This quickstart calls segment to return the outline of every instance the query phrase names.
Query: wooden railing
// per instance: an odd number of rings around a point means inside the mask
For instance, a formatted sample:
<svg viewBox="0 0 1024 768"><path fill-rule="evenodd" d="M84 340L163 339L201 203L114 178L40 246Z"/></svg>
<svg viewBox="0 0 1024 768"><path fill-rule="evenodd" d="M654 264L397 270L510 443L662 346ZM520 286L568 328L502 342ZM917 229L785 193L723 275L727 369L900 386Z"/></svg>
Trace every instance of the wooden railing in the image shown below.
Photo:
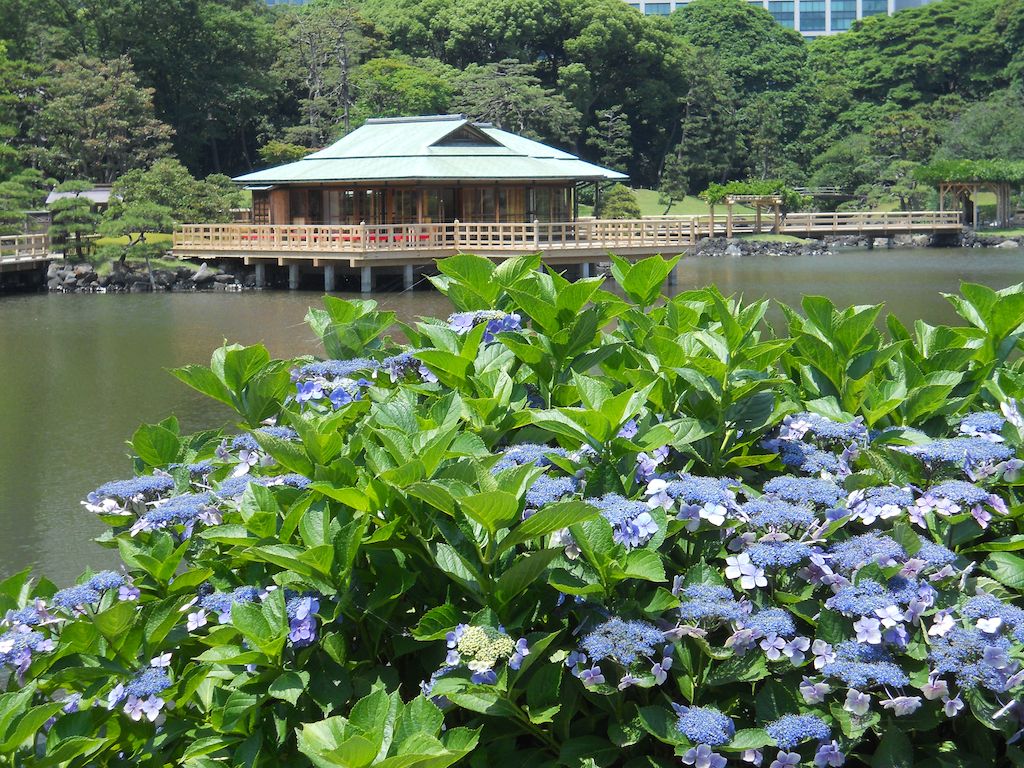
<svg viewBox="0 0 1024 768"><path fill-rule="evenodd" d="M49 237L45 234L23 234L19 235L0 236L0 262L7 263L13 263L43 260L49 258Z"/></svg>
<svg viewBox="0 0 1024 768"><path fill-rule="evenodd" d="M354 254L418 251L563 251L575 249L617 249L686 248L703 237L726 235L727 217L719 215L713 219L708 215L627 220L582 220L571 222L494 223L468 222L380 225L293 225L195 224L180 226L174 234L173 248L181 254L196 251L323 253ZM833 234L862 234L885 235L916 232L955 231L962 225L959 212L906 212L791 213L780 222L779 233L798 235ZM733 215L730 228L733 234L754 233L757 223L755 215ZM764 216L759 231L772 232L773 219Z"/></svg>

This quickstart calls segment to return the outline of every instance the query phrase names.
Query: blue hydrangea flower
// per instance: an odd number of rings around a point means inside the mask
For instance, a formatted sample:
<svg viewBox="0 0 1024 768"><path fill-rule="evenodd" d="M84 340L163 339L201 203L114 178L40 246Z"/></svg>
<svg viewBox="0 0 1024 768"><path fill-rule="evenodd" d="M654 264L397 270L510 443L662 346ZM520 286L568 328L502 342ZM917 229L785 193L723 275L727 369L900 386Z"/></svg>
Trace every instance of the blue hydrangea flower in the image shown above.
<svg viewBox="0 0 1024 768"><path fill-rule="evenodd" d="M926 561L928 565L937 568L951 564L956 560L956 554L947 548L932 541L922 536L918 536L921 544L919 549L912 557Z"/></svg>
<svg viewBox="0 0 1024 768"><path fill-rule="evenodd" d="M315 615L320 609L319 598L315 595L306 594L290 597L286 603L286 607L289 619L289 639L293 646L297 648L305 647L315 642L317 635L317 624Z"/></svg>
<svg viewBox="0 0 1024 768"><path fill-rule="evenodd" d="M1000 413L993 411L983 411L967 414L960 422L959 431L964 434L970 436L999 435L1006 421Z"/></svg>
<svg viewBox="0 0 1024 768"><path fill-rule="evenodd" d="M892 606L905 606L918 596L918 582L897 577L890 581L889 588L871 579L864 579L855 584L848 584L839 588L833 596L825 601L826 607L849 616L865 616Z"/></svg>
<svg viewBox="0 0 1024 768"><path fill-rule="evenodd" d="M95 604L100 601L101 592L85 583L60 590L54 594L49 603L57 607L68 610Z"/></svg>
<svg viewBox="0 0 1024 768"><path fill-rule="evenodd" d="M910 680L906 673L893 661L891 655L880 645L869 645L851 641L845 641L834 648L836 659L824 665L821 671L824 676L842 681L849 688L863 689L878 686L899 687L909 685Z"/></svg>
<svg viewBox="0 0 1024 768"><path fill-rule="evenodd" d="M815 514L805 506L794 504L777 497L766 495L745 503L741 508L742 513L749 518L749 523L753 528L761 530L769 529L806 528L811 526L815 521Z"/></svg>
<svg viewBox="0 0 1024 768"><path fill-rule="evenodd" d="M793 541L769 541L755 543L748 547L746 551L752 563L761 568L768 568L791 567L811 557L812 548L805 543Z"/></svg>
<svg viewBox="0 0 1024 768"><path fill-rule="evenodd" d="M125 577L117 572L106 570L97 573L88 580L87 586L100 592L118 588L126 583Z"/></svg>
<svg viewBox="0 0 1024 768"><path fill-rule="evenodd" d="M109 482L97 488L88 495L88 500L94 503L106 498L111 498L126 502L141 498L152 499L174 488L174 480L168 475L146 475L119 481Z"/></svg>
<svg viewBox="0 0 1024 768"><path fill-rule="evenodd" d="M824 741L830 739L831 735L830 729L821 718L811 715L785 715L764 728L780 748L788 750L800 743L809 740Z"/></svg>
<svg viewBox="0 0 1024 768"><path fill-rule="evenodd" d="M664 633L648 622L640 620L625 620L616 617L608 620L582 638L580 645L584 652L595 662L607 659L626 667L633 665L641 658L650 658L655 656L665 641Z"/></svg>
<svg viewBox="0 0 1024 768"><path fill-rule="evenodd" d="M148 667L139 672L134 679L124 685L124 690L127 695L142 698L158 694L170 687L171 681L165 670L154 667Z"/></svg>
<svg viewBox="0 0 1024 768"><path fill-rule="evenodd" d="M210 514L212 499L210 492L177 495L149 510L139 518L131 528L132 535L145 531L159 530L172 526L184 526L190 530L192 525L203 516Z"/></svg>
<svg viewBox="0 0 1024 768"><path fill-rule="evenodd" d="M231 606L236 603L251 603L259 600L260 594L259 590L250 586L241 586L230 592L214 592L203 596L199 602L200 606L206 610L218 614L220 623L224 624L230 621Z"/></svg>
<svg viewBox="0 0 1024 768"><path fill-rule="evenodd" d="M651 515L648 506L644 502L630 501L616 494L608 494L598 499L585 499L589 503L596 507L613 528L613 540L629 549L641 546L651 539L658 531L658 526Z"/></svg>
<svg viewBox="0 0 1024 768"><path fill-rule="evenodd" d="M816 505L827 508L833 508L839 506L841 501L846 500L847 494L836 482L827 479L802 477L784 475L769 480L763 487L763 492L795 504Z"/></svg>
<svg viewBox="0 0 1024 768"><path fill-rule="evenodd" d="M735 735L735 726L732 720L717 709L709 707L680 707L676 729L694 744L704 744L712 746L719 746L729 743Z"/></svg>
<svg viewBox="0 0 1024 768"><path fill-rule="evenodd" d="M949 480L927 489L926 495L938 499L944 499L969 506L989 502L990 493L974 484L969 482L958 480Z"/></svg>
<svg viewBox="0 0 1024 768"><path fill-rule="evenodd" d="M499 460L493 467L493 471L499 471L523 465L532 464L539 467L544 466L551 466L548 456L568 457L567 452L562 448L536 444L517 444L508 447L503 451Z"/></svg>
<svg viewBox="0 0 1024 768"><path fill-rule="evenodd" d="M1024 608L1005 603L993 596L983 593L969 599L960 609L963 616L975 622L979 626L996 626L1000 629L1004 628L1013 634L1015 640L1020 643L1024 643Z"/></svg>
<svg viewBox="0 0 1024 768"><path fill-rule="evenodd" d="M238 451L242 450L255 451L261 450L259 446L252 434L248 433L244 433L233 438L230 449ZM298 440L298 435L294 430L288 427L260 427L254 431L284 440Z"/></svg>
<svg viewBox="0 0 1024 768"><path fill-rule="evenodd" d="M901 449L920 458L929 465L961 466L971 476L979 475L983 476L991 472L997 463L1005 461L1013 456L1013 451L1005 445L994 442L983 437L958 437L938 440L922 445L906 446Z"/></svg>
<svg viewBox="0 0 1024 768"><path fill-rule="evenodd" d="M17 670L20 685L22 676L27 671L34 653L49 652L55 648L55 643L41 633L34 631L23 631L15 629L4 633L0 637L0 666L10 666Z"/></svg>
<svg viewBox="0 0 1024 768"><path fill-rule="evenodd" d="M494 310L479 310L477 311L463 312L452 314L448 319L449 328L461 335L468 333L477 325L481 323L487 323L482 341L486 344L492 342L497 334L503 332L513 332L522 330L521 317L517 314L510 314Z"/></svg>
<svg viewBox="0 0 1024 768"><path fill-rule="evenodd" d="M779 438L783 440L799 441L810 435L811 441L829 445L844 445L856 442L866 442L868 434L860 416L849 422L838 422L816 414L803 412L785 417L779 431Z"/></svg>
<svg viewBox="0 0 1024 768"><path fill-rule="evenodd" d="M764 608L742 620L743 627L752 630L759 636L769 636L790 637L796 634L796 627L792 617L789 612L781 608Z"/></svg>
<svg viewBox="0 0 1024 768"><path fill-rule="evenodd" d="M966 629L955 627L948 632L932 639L929 652L929 659L935 672L945 675L951 675L960 687L969 690L981 687L1000 693L1005 689L1007 680L1020 666L1010 661L1011 643L1007 637L984 633L976 629Z"/></svg>
<svg viewBox="0 0 1024 768"><path fill-rule="evenodd" d="M834 565L843 571L850 572L874 562L883 567L891 566L906 560L906 552L894 539L876 531L872 531L848 539L832 546L829 551Z"/></svg>
<svg viewBox="0 0 1024 768"><path fill-rule="evenodd" d="M746 612L741 604L735 600L733 593L728 587L715 585L697 584L684 588L680 594L682 602L679 608L680 617L685 621L704 621L708 620L723 621L737 621L744 617Z"/></svg>
<svg viewBox="0 0 1024 768"><path fill-rule="evenodd" d="M554 477L544 474L533 483L525 495L526 506L531 509L539 509L548 504L553 503L568 495L575 493L577 489L577 482L575 478L569 477Z"/></svg>
<svg viewBox="0 0 1024 768"><path fill-rule="evenodd" d="M778 448L781 460L786 466L794 468L811 475L842 478L850 474L850 468L848 464L835 454L814 447L805 443L793 441L780 441Z"/></svg>
<svg viewBox="0 0 1024 768"><path fill-rule="evenodd" d="M380 363L366 358L355 358L348 360L329 360L310 363L293 370L292 375L293 381L312 378L334 379L341 378L350 378L360 373L371 373L379 368Z"/></svg>

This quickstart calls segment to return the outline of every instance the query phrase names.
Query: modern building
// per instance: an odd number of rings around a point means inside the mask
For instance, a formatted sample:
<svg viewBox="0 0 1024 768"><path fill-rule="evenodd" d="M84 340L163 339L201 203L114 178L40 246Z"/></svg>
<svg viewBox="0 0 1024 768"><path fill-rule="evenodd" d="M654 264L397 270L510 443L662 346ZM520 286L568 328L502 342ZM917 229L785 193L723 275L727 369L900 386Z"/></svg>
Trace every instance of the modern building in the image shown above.
<svg viewBox="0 0 1024 768"><path fill-rule="evenodd" d="M933 0L747 0L753 5L760 6L769 11L777 21L787 27L797 30L806 37L834 34L849 29L854 21L874 15L891 14L904 9L925 5ZM677 9L685 7L691 0L649 1L626 0L630 5L648 15L667 15Z"/></svg>

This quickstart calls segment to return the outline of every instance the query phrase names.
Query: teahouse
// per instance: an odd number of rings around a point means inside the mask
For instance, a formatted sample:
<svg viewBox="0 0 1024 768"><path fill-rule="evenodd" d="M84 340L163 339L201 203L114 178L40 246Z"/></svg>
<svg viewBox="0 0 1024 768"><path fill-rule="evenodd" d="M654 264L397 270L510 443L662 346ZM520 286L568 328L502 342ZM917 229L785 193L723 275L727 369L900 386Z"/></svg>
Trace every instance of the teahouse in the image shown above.
<svg viewBox="0 0 1024 768"><path fill-rule="evenodd" d="M330 146L300 160L235 178L253 193L253 224L384 225L446 223L460 221L492 223L561 222L576 220L578 211L576 190L579 185L624 180L626 175L588 163L566 152L485 124L473 123L460 114L373 119Z"/></svg>

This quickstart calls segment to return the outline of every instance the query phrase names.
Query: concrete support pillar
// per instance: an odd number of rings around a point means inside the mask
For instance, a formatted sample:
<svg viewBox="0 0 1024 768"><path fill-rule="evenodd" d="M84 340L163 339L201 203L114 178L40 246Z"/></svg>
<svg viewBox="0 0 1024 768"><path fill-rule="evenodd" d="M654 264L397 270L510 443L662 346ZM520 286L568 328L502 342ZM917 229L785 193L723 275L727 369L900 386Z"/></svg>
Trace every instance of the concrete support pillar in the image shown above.
<svg viewBox="0 0 1024 768"><path fill-rule="evenodd" d="M264 263L257 262L255 265L255 284L257 288L264 288L266 285L266 267Z"/></svg>
<svg viewBox="0 0 1024 768"><path fill-rule="evenodd" d="M290 264L288 268L289 269L288 276L289 290L296 290L299 288L300 280L299 264Z"/></svg>
<svg viewBox="0 0 1024 768"><path fill-rule="evenodd" d="M591 264L588 262L583 262L580 266L580 277L584 279L591 277Z"/></svg>
<svg viewBox="0 0 1024 768"><path fill-rule="evenodd" d="M669 273L667 277L667 284L670 286L674 286L678 283L677 270L677 265Z"/></svg>
<svg viewBox="0 0 1024 768"><path fill-rule="evenodd" d="M414 269L413 265L407 265L403 267L403 289L408 291L413 289L414 283Z"/></svg>
<svg viewBox="0 0 1024 768"><path fill-rule="evenodd" d="M373 289L372 268L369 266L363 266L361 269L361 293L371 293Z"/></svg>
<svg viewBox="0 0 1024 768"><path fill-rule="evenodd" d="M324 269L324 289L325 293L330 293L335 290L336 278L336 268L334 264L325 264Z"/></svg>

